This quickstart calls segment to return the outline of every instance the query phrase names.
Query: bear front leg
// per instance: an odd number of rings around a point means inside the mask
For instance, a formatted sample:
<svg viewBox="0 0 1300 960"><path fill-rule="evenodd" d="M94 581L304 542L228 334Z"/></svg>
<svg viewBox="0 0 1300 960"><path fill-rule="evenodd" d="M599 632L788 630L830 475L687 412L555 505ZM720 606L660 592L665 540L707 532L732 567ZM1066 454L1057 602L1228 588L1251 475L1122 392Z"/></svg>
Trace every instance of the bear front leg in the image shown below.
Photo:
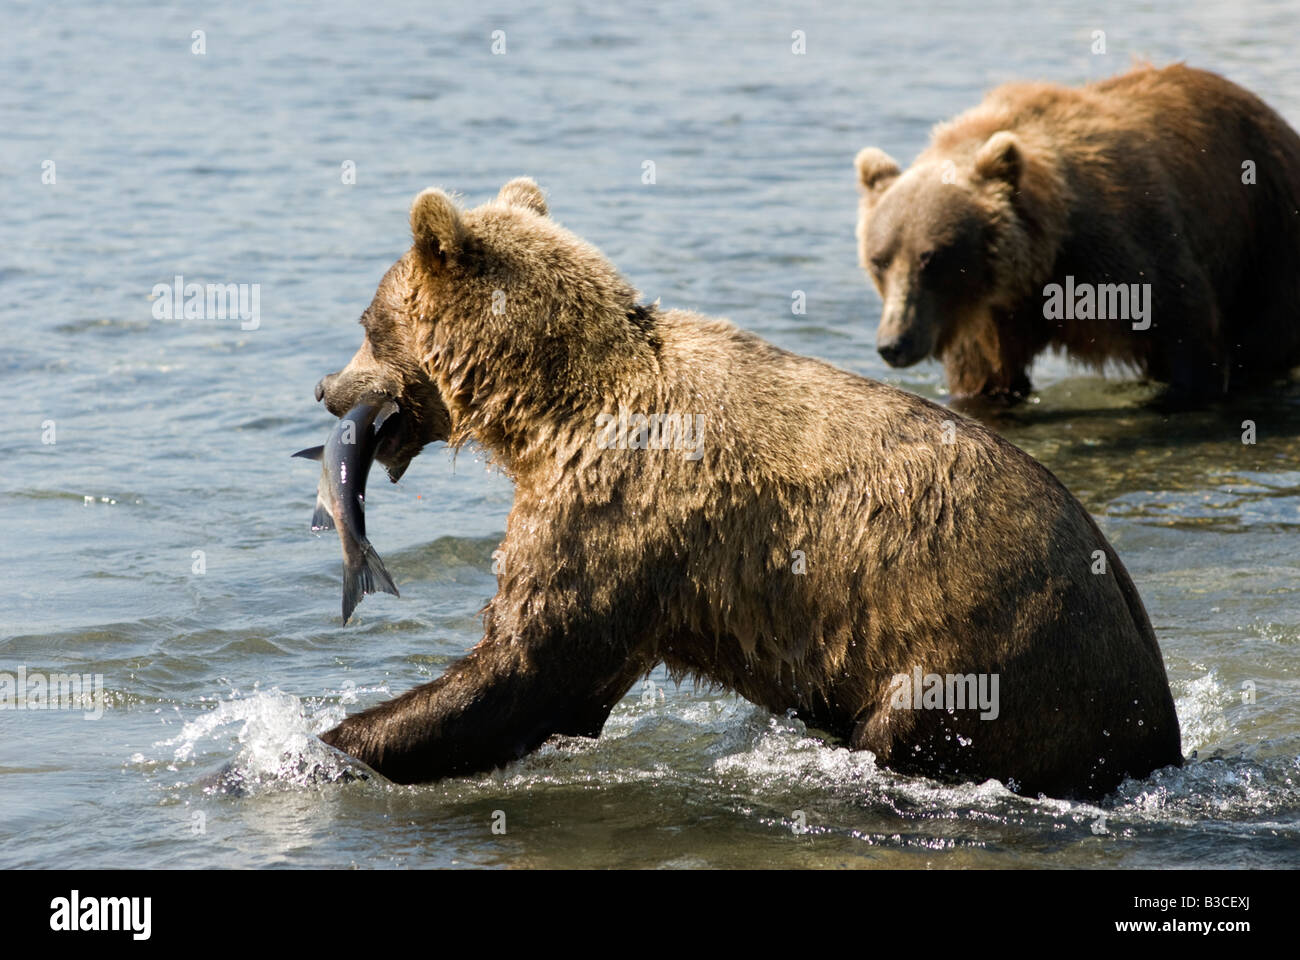
<svg viewBox="0 0 1300 960"><path fill-rule="evenodd" d="M348 718L321 736L322 740L362 762L397 783L416 783L492 770L525 756L554 734L596 737L614 705L653 664L610 646L564 644L487 638L436 680Z"/></svg>

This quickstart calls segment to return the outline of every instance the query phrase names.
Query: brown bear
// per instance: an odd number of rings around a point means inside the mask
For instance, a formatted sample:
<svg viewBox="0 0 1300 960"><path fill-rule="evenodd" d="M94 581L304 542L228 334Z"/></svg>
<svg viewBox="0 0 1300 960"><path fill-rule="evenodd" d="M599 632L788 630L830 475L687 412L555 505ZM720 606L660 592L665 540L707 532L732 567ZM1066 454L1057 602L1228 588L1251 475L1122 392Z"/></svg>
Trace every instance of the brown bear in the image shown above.
<svg viewBox="0 0 1300 960"><path fill-rule="evenodd" d="M388 272L363 316L364 343L349 365L317 386L330 412L341 416L362 394L385 393L401 407L403 442L381 462L398 474L431 439L479 443L515 482L496 594L484 608L485 637L438 679L346 719L322 739L396 782L416 782L488 770L530 753L552 735L596 737L614 705L656 664L729 690L772 711L794 710L812 728L873 753L883 766L945 780L996 779L1030 795L1094 796L1181 759L1179 727L1157 642L1132 580L1086 511L1042 465L977 423L913 395L777 348L721 319L640 304L637 292L596 249L556 224L534 182L519 178L486 205L466 211L437 189L419 194L411 208L412 247Z"/></svg>
<svg viewBox="0 0 1300 960"><path fill-rule="evenodd" d="M1300 137L1259 98L1215 74L1176 64L1160 70L1148 66L1077 89L1041 84L1012 84L996 88L979 106L935 128L930 144L905 173L881 150L867 147L855 159L860 191L858 238L860 261L884 300L876 347L888 364L902 368L934 355L942 360L953 396L1019 399L1030 391L1028 369L1035 355L1052 347L1099 370L1110 360L1167 385L1166 399L1198 401L1232 390L1258 388L1300 364Z"/></svg>

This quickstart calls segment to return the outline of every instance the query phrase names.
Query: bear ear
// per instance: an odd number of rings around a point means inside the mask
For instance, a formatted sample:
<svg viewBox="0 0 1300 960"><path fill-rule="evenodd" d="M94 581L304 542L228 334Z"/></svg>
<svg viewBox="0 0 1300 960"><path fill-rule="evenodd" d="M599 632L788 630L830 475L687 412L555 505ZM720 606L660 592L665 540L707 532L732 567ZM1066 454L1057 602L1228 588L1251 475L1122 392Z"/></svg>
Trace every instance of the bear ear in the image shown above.
<svg viewBox="0 0 1300 960"><path fill-rule="evenodd" d="M541 189L533 179L528 177L519 177L510 181L503 186L497 197L498 202L531 210L541 216L547 216L549 212L546 201Z"/></svg>
<svg viewBox="0 0 1300 960"><path fill-rule="evenodd" d="M868 147L860 151L855 158L855 166L860 187L864 192L873 193L883 190L900 175L900 169L895 161L887 154L878 148Z"/></svg>
<svg viewBox="0 0 1300 960"><path fill-rule="evenodd" d="M1003 130L993 134L978 150L975 159L975 169L978 175L989 180L1001 180L1014 187L1018 185L1023 168L1024 158L1022 147L1017 137L1009 131Z"/></svg>
<svg viewBox="0 0 1300 960"><path fill-rule="evenodd" d="M423 191L414 200L410 213L411 230L416 247L427 256L445 259L455 256L463 248L464 230L459 209L448 195L440 190L431 188Z"/></svg>

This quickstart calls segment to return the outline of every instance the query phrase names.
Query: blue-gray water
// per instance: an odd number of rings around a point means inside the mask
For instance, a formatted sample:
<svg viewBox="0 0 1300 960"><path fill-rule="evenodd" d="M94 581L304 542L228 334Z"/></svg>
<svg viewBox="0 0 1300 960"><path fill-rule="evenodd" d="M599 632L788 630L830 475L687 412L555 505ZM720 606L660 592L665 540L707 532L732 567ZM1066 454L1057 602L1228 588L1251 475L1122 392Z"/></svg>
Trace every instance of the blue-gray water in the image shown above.
<svg viewBox="0 0 1300 960"><path fill-rule="evenodd" d="M7 5L0 46L0 288L4 309L0 347L0 671L102 673L109 702L98 721L71 710L0 710L0 866L492 865L497 866L1275 866L1300 864L1300 392L1168 420L1142 406L1145 389L1086 376L1049 357L1035 368L1042 395L999 428L1053 469L1098 518L1137 580L1163 646L1192 763L1128 785L1100 805L1019 799L993 783L950 788L897 776L732 697L668 684L660 672L618 707L599 743L559 743L500 773L423 787L303 784L293 771L322 749L309 738L342 715L431 679L475 642L512 488L470 451L427 450L396 488L374 477L367 522L403 595L368 597L351 626L339 625L340 547L308 532L317 468L288 454L321 441L332 420L311 398L315 380L345 363L360 340L356 318L405 242L407 205L418 189L439 184L478 204L516 174L538 178L558 219L604 249L648 298L727 316L782 346L942 399L937 365L888 372L871 347L880 305L855 266L853 154L870 143L910 160L934 122L973 104L994 83L1024 76L1073 83L1123 70L1135 56L1213 68L1250 87L1300 125L1300 18L1293 3L1073 4L1053 14L1020 2L922 5L827 2L803 7L753 0L724 13L664 2L640 11L552 1L522 5L223 4L201 12L84 3ZM179 274L189 282L259 284L261 321L155 319L150 292ZM199 781L229 761L256 784L243 798L205 793ZM1241 443L1243 419L1257 421L1258 443ZM790 313L793 290L806 291L807 315ZM807 54L791 54L792 31L806 32ZM1091 54L1094 30L1105 30L1107 54ZM205 30L206 54L192 54L192 31ZM506 54L491 53L494 30L505 31ZM643 162L655 162L656 184L642 184Z"/></svg>

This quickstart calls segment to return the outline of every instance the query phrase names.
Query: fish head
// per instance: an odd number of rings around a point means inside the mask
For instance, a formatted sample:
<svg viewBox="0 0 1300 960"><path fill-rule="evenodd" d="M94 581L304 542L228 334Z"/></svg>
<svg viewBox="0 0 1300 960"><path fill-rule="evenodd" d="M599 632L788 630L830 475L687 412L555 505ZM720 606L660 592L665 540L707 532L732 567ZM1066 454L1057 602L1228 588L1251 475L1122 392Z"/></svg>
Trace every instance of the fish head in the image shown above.
<svg viewBox="0 0 1300 960"><path fill-rule="evenodd" d="M385 397L397 403L398 411L392 416L374 456L396 483L414 458L427 444L448 439L451 427L449 411L437 387L419 361L418 324L412 323L408 307L412 268L407 255L389 269L359 321L365 333L358 351L343 369L322 378L316 386L316 396L335 417L342 417L365 397Z"/></svg>

